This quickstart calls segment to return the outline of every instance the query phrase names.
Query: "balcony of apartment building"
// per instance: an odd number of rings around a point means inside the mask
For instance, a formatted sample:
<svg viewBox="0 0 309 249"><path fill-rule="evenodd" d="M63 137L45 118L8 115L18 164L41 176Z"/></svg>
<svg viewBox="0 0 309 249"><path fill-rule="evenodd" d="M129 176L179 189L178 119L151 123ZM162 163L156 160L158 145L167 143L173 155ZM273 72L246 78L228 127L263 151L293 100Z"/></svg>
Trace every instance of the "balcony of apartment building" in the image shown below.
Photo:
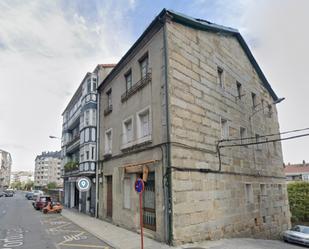
<svg viewBox="0 0 309 249"><path fill-rule="evenodd" d="M77 150L79 149L80 141L80 135L79 133L75 135L65 144L66 148L66 153L72 153Z"/></svg>

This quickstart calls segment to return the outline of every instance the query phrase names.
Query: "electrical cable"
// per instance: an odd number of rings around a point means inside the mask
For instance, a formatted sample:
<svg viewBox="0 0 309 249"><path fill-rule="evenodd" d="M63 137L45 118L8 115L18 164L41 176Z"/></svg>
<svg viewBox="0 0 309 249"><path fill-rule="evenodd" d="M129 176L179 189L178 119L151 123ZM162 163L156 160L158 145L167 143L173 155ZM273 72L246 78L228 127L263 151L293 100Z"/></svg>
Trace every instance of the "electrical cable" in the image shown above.
<svg viewBox="0 0 309 249"><path fill-rule="evenodd" d="M309 133L304 133L306 134L298 135L294 136L285 138L276 139L263 141L251 143L236 144L228 145L218 145L219 148L232 147L236 147L252 145L268 143L281 141L293 139L302 137L309 136Z"/></svg>
<svg viewBox="0 0 309 249"><path fill-rule="evenodd" d="M298 129L288 131L277 133L262 135L259 136L259 138L268 137L279 135L281 135L297 132L308 130L309 130L309 126L308 128ZM220 141L218 142L224 142L237 141L253 139L256 139L256 137L246 137L244 138L227 139L218 140Z"/></svg>

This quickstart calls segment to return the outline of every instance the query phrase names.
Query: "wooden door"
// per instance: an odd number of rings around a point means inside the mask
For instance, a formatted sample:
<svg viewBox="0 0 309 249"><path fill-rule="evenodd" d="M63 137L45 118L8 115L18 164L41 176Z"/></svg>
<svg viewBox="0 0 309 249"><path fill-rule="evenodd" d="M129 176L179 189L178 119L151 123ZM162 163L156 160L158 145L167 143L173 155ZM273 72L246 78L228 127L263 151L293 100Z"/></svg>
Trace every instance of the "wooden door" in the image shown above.
<svg viewBox="0 0 309 249"><path fill-rule="evenodd" d="M106 194L107 200L107 209L106 209L107 211L106 216L110 218L112 218L112 210L113 206L112 204L113 202L112 197L113 199L112 194L112 176L108 176L106 177L107 183L107 196Z"/></svg>

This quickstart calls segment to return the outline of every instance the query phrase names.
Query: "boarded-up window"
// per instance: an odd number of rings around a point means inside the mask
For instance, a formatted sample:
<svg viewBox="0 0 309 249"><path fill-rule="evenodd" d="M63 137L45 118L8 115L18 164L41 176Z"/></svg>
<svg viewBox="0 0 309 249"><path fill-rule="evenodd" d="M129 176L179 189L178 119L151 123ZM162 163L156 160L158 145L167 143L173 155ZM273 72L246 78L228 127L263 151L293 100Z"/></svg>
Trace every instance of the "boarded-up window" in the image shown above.
<svg viewBox="0 0 309 249"><path fill-rule="evenodd" d="M124 199L124 208L129 209L130 209L130 194L132 186L131 185L131 181L129 177L125 177L127 178L124 178L124 193L123 191Z"/></svg>

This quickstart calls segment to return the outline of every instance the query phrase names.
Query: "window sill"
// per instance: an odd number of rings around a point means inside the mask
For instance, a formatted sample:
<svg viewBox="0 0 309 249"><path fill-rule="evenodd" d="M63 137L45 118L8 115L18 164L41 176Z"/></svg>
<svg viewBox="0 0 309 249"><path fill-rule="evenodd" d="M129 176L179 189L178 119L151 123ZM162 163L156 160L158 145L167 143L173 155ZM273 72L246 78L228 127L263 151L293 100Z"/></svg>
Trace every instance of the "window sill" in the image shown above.
<svg viewBox="0 0 309 249"><path fill-rule="evenodd" d="M149 142L153 141L152 140L152 138L151 134L148 135L137 139L136 144L143 144Z"/></svg>
<svg viewBox="0 0 309 249"><path fill-rule="evenodd" d="M111 113L113 109L112 106L110 106L104 110L104 116L106 116Z"/></svg>
<svg viewBox="0 0 309 249"><path fill-rule="evenodd" d="M122 144L120 149L123 150L125 150L134 146L135 142L134 144L134 141L129 141L131 142L127 142Z"/></svg>
<svg viewBox="0 0 309 249"><path fill-rule="evenodd" d="M111 151L109 152L105 152L103 156L105 157L103 158L110 158L112 156L112 152Z"/></svg>

